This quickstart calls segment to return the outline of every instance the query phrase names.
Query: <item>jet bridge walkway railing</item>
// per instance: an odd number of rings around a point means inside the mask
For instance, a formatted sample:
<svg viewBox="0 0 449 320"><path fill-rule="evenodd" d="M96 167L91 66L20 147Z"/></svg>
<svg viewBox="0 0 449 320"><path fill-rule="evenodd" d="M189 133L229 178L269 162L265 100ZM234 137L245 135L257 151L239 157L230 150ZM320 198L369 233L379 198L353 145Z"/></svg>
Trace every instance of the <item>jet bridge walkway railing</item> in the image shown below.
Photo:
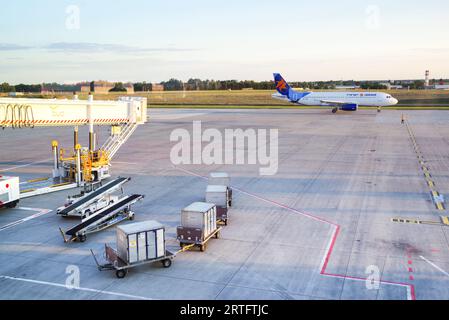
<svg viewBox="0 0 449 320"><path fill-rule="evenodd" d="M119 135L115 135L110 137L105 143L102 147L101 149L107 152L109 156L109 159L112 160L112 159L124 143L126 143L136 130L138 125L139 124L133 123L127 123L121 127L121 131Z"/></svg>
<svg viewBox="0 0 449 320"><path fill-rule="evenodd" d="M72 212L79 209L87 206L91 204L100 198L107 193L111 193L121 187L125 183L129 182L132 179L128 178L118 178L114 180L94 191L88 194L79 200L57 213L60 215L67 216Z"/></svg>

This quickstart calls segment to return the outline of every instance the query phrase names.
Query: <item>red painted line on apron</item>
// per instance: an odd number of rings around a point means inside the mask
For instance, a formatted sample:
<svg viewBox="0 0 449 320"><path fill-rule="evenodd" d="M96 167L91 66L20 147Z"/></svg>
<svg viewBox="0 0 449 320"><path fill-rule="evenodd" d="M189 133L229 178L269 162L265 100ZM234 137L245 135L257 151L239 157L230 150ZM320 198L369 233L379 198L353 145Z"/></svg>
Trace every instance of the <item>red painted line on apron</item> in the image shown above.
<svg viewBox="0 0 449 320"><path fill-rule="evenodd" d="M239 192L260 200L264 202L273 204L277 206L288 210L316 221L322 222L330 225L334 227L335 229L332 236L329 247L326 252L323 265L321 269L320 275L330 277L360 281L367 281L366 278L355 277L351 276L334 274L328 273L326 271L335 246L336 242L341 230L341 226L337 224L311 214L300 211L282 204L275 201L264 198L235 187L231 187L235 190ZM414 285L406 283L397 282L382 280L378 282L385 284L404 287L410 290L410 300L416 300L416 296L415 289ZM195 176L204 180L208 180L208 178L195 173L188 170L173 166L177 170L182 171L190 175ZM408 297L408 291L407 293L407 299Z"/></svg>

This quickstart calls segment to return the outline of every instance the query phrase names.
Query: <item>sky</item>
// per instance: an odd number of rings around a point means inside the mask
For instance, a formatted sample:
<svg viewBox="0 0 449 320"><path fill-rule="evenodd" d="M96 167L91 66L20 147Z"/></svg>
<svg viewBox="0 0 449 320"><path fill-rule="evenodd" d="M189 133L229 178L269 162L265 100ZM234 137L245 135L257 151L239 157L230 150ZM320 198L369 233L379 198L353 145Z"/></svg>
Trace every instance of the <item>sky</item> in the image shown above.
<svg viewBox="0 0 449 320"><path fill-rule="evenodd" d="M425 70L430 69L432 78L449 78L449 43L447 33L449 29L449 0L395 0L342 0L338 1L266 0L172 0L168 1L146 0L113 1L107 0L28 0L8 1L2 0L0 15L0 80L13 84L50 82L71 83L94 80L158 82L174 78L186 81L190 78L225 80L271 80L273 72L280 72L291 81L344 80L386 80L423 78Z"/></svg>

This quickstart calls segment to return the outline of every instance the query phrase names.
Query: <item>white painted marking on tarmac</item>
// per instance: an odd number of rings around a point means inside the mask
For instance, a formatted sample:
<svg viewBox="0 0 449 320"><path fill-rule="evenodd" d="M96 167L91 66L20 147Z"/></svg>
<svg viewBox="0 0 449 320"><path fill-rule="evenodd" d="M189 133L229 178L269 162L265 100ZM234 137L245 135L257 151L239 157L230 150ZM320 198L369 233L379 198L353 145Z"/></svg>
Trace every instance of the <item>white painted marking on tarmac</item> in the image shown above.
<svg viewBox="0 0 449 320"><path fill-rule="evenodd" d="M43 160L27 164L23 165L21 165L5 169L1 169L0 172L6 172L21 168L27 167L31 166L35 164L38 164L46 162L51 161L51 159L45 159L47 160Z"/></svg>
<svg viewBox="0 0 449 320"><path fill-rule="evenodd" d="M439 271L448 277L449 277L449 273L444 270L429 260L422 256L420 256L420 258Z"/></svg>
<svg viewBox="0 0 449 320"><path fill-rule="evenodd" d="M30 216L14 222L8 224L4 226L0 227L0 232L11 228L26 222L37 218L52 212L52 210L48 209L25 208L20 207L21 208L17 208L17 210L20 210L38 212L35 214Z"/></svg>
<svg viewBox="0 0 449 320"><path fill-rule="evenodd" d="M187 113L183 114L175 113L162 113L158 114L150 115L150 120L178 120L187 118L192 117L199 117L207 114L205 113Z"/></svg>
<svg viewBox="0 0 449 320"><path fill-rule="evenodd" d="M131 162L126 162L112 161L112 164L121 164L132 165L136 165L139 163Z"/></svg>
<svg viewBox="0 0 449 320"><path fill-rule="evenodd" d="M319 271L321 272L326 264L328 256L327 255L328 252L330 252L332 248L333 243L335 238L335 234L338 230L338 226L333 226L333 229L332 236L329 241L328 245L325 252L327 253L324 256L323 255L322 261L319 267Z"/></svg>
<svg viewBox="0 0 449 320"><path fill-rule="evenodd" d="M144 300L155 300L150 298L139 296L132 295L121 293L116 292L99 290L90 288L76 287L72 287L70 288L63 284L35 280L20 278L13 277L0 275L0 279L1 279L24 282L34 284L51 286L56 287L63 288L67 290L74 290L87 292L91 292L100 294L109 295L120 297L123 297L131 299Z"/></svg>

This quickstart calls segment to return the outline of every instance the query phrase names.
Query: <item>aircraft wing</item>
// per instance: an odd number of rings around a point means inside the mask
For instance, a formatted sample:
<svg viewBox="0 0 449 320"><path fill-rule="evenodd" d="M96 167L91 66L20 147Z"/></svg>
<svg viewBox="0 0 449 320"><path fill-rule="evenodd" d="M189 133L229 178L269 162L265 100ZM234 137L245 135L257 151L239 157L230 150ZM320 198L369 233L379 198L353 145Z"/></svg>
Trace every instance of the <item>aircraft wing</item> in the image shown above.
<svg viewBox="0 0 449 320"><path fill-rule="evenodd" d="M289 102L291 100L287 99L289 98L280 94L273 94L272 97L274 99L285 101Z"/></svg>
<svg viewBox="0 0 449 320"><path fill-rule="evenodd" d="M321 103L332 105L333 105L337 106L351 104L347 102L328 100L321 100Z"/></svg>

